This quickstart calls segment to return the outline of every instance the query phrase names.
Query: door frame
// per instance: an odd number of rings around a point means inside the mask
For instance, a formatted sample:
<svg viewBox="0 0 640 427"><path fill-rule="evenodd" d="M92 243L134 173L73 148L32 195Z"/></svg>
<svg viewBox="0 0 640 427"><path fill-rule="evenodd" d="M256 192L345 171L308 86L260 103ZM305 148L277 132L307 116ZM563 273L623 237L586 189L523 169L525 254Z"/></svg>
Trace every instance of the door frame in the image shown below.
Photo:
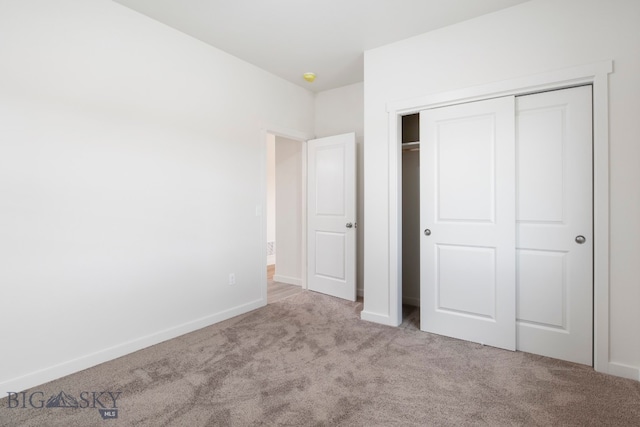
<svg viewBox="0 0 640 427"><path fill-rule="evenodd" d="M402 191L401 119L403 115L412 114L427 109L512 95L516 96L589 84L593 86L593 218L594 248L593 319L594 349L593 360L596 371L629 378L638 378L636 369L610 361L609 354L609 164L608 75L613 72L613 60L608 60L525 77L387 103L388 122L389 190L389 321L398 325L402 322L402 223Z"/></svg>
<svg viewBox="0 0 640 427"><path fill-rule="evenodd" d="M306 201L307 193L307 141L314 138L313 135L298 131L267 124L262 126L260 132L260 154L261 162L260 203L256 208L256 216L261 216L260 225L260 272L261 306L267 305L267 274L266 270L267 250L267 215L266 211L267 203L267 163L268 159L267 144L267 139L269 134L297 141L301 143L301 175L300 177L302 185L301 198L301 270L301 289L307 289L307 239L306 235L307 225L307 205Z"/></svg>

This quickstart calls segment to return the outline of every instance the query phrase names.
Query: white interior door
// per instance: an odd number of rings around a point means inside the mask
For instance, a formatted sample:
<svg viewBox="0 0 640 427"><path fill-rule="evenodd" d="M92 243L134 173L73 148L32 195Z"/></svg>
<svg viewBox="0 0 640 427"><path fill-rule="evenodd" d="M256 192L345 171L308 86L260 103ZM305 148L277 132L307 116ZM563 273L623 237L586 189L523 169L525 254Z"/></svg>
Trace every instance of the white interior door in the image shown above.
<svg viewBox="0 0 640 427"><path fill-rule="evenodd" d="M421 112L421 148L420 157L421 226L423 233L421 244L421 330L507 349L515 350L515 190L514 97L495 99L428 110Z"/></svg>
<svg viewBox="0 0 640 427"><path fill-rule="evenodd" d="M592 365L592 292L593 276L592 189L592 137L591 86L575 88L517 97L517 279L517 349L524 351L584 364Z"/></svg>
<svg viewBox="0 0 640 427"><path fill-rule="evenodd" d="M353 301L356 301L356 172L355 133L345 134L308 141L308 289Z"/></svg>

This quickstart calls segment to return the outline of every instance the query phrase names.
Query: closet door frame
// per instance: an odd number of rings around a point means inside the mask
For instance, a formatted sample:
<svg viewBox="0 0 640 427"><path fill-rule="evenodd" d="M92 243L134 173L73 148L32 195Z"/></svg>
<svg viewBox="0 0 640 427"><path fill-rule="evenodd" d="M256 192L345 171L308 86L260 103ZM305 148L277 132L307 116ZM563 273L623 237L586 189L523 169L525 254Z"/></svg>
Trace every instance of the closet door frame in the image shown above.
<svg viewBox="0 0 640 427"><path fill-rule="evenodd" d="M613 72L613 61L608 60L536 75L399 101L387 103L389 137L388 142L389 170L389 324L400 325L402 318L402 261L401 257L402 237L402 204L401 193L402 185L401 120L404 115L416 113L422 110L512 95L516 96L589 84L593 86L593 197L594 258L594 367L596 371L635 379L635 370L620 364L611 362L609 356L609 188L608 75Z"/></svg>

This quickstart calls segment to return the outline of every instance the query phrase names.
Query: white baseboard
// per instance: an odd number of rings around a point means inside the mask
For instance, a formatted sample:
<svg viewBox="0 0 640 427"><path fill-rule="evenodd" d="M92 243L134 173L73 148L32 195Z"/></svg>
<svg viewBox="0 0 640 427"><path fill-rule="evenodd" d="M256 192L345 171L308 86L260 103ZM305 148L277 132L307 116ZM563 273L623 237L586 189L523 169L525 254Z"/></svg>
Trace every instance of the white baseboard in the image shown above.
<svg viewBox="0 0 640 427"><path fill-rule="evenodd" d="M612 375L626 378L638 381L640 381L640 368L614 362L609 362L608 367L608 374Z"/></svg>
<svg viewBox="0 0 640 427"><path fill-rule="evenodd" d="M19 392L80 371L154 345L220 322L256 309L266 305L266 301L261 299L222 312L210 315L145 336L132 340L83 356L0 383L0 389L3 393L8 392Z"/></svg>
<svg viewBox="0 0 640 427"><path fill-rule="evenodd" d="M300 278L297 278L288 276L276 275L274 273L273 280L276 282L300 286L302 286L302 282Z"/></svg>

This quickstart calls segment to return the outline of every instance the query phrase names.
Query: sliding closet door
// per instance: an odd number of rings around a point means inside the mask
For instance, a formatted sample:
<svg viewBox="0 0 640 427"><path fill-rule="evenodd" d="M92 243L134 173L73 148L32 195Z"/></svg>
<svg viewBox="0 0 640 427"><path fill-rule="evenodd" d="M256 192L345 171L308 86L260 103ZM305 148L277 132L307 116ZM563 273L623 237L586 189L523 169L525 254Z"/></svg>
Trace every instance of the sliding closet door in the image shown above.
<svg viewBox="0 0 640 427"><path fill-rule="evenodd" d="M593 256L592 211L592 135L591 86L575 88L517 97L517 259L518 263L517 288L517 349L524 351L589 365L592 365L592 316Z"/></svg>
<svg viewBox="0 0 640 427"><path fill-rule="evenodd" d="M516 348L515 269L515 162L514 97L501 98L428 110L421 112L421 177L420 181L421 203L421 330L511 350Z"/></svg>

